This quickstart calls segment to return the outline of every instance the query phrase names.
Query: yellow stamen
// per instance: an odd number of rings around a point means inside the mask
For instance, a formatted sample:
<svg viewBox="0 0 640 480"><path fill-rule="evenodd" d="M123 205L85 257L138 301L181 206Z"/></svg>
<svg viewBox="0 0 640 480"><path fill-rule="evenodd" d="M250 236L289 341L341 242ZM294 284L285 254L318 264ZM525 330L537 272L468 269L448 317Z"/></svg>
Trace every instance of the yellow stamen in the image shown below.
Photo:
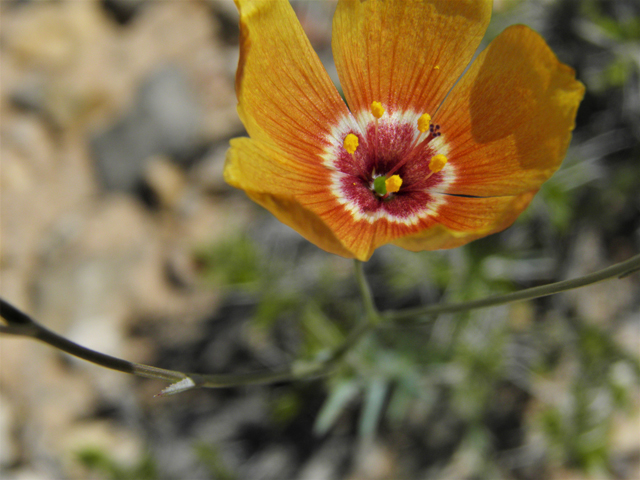
<svg viewBox="0 0 640 480"><path fill-rule="evenodd" d="M352 154L355 152L359 145L359 141L357 136L351 133L345 137L343 144L344 149L350 154Z"/></svg>
<svg viewBox="0 0 640 480"><path fill-rule="evenodd" d="M448 160L446 156L442 154L438 154L431 158L431 159L429 163L429 169L434 173L436 173L442 170L446 164Z"/></svg>
<svg viewBox="0 0 640 480"><path fill-rule="evenodd" d="M434 70L438 70L441 68L437 65L433 67Z"/></svg>
<svg viewBox="0 0 640 480"><path fill-rule="evenodd" d="M398 175L392 175L392 176L385 180L385 184L387 192L390 193L395 193L399 191L401 186L403 182L400 176Z"/></svg>
<svg viewBox="0 0 640 480"><path fill-rule="evenodd" d="M378 119L382 117L382 116L385 112L385 110L380 102L374 101L371 105L371 112L376 119Z"/></svg>
<svg viewBox="0 0 640 480"><path fill-rule="evenodd" d="M418 122L418 130L422 133L423 133L429 130L430 125L431 117L428 113L424 113L423 115L419 117Z"/></svg>

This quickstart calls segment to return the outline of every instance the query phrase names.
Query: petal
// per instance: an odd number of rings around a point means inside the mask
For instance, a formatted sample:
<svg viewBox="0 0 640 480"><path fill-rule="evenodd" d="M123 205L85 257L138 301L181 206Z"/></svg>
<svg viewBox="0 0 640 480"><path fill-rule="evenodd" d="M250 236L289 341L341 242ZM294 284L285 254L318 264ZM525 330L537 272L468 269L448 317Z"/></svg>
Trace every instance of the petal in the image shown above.
<svg viewBox="0 0 640 480"><path fill-rule="evenodd" d="M236 0L240 15L240 56L236 79L236 91L238 98L238 112L251 138L276 146L287 154L300 160L315 163L320 161L318 156L326 145L328 134L339 119L349 114L348 110L313 49L287 0Z"/></svg>
<svg viewBox="0 0 640 480"><path fill-rule="evenodd" d="M328 252L364 261L368 260L376 248L400 236L415 232L433 224L433 219L410 226L392 224L383 218L371 223L365 220L357 220L336 198L331 191L330 171L320 166L313 166L297 162L280 153L277 149L248 138L231 139L231 147L227 153L224 172L225 181L233 186L244 190L250 198L268 210L282 222L295 230L308 240Z"/></svg>
<svg viewBox="0 0 640 480"><path fill-rule="evenodd" d="M323 190L322 186L328 183L328 170L321 166L304 164L290 159L271 146L245 137L232 139L226 157L224 171L225 181L236 188L255 191L272 193L278 195L294 195L316 190Z"/></svg>
<svg viewBox="0 0 640 480"><path fill-rule="evenodd" d="M318 215L302 205L297 196L304 198L307 202L320 204L332 201L328 188L321 188L326 181L326 176L321 168L312 169L287 160L269 147L247 138L231 139L231 147L227 153L224 172L225 181L233 186L244 190L251 199L271 212L278 220L294 229L305 238L328 252L350 258L356 256L342 244L323 220Z"/></svg>
<svg viewBox="0 0 640 480"><path fill-rule="evenodd" d="M433 122L441 125L443 137L450 147L449 160L456 169L457 180L448 188L448 193L483 196L500 195L513 195L537 188L557 170L564 157L570 141L577 109L584 94L584 86L575 79L574 71L560 62L539 35L527 27L519 25L508 28L483 51L457 85L434 117Z"/></svg>
<svg viewBox="0 0 640 480"><path fill-rule="evenodd" d="M491 14L492 0L399 0L393 1L371 0L340 0L334 16L332 46L337 69L347 102L355 115L363 109L369 110L372 101L380 101L385 108L404 111L408 109L433 114L470 61L486 30Z"/></svg>
<svg viewBox="0 0 640 480"><path fill-rule="evenodd" d="M412 251L447 249L461 246L472 241L503 230L511 225L530 203L536 192L536 190L509 197L476 198L447 196L447 202L440 207L437 218L438 224L414 234L395 240L393 244Z"/></svg>

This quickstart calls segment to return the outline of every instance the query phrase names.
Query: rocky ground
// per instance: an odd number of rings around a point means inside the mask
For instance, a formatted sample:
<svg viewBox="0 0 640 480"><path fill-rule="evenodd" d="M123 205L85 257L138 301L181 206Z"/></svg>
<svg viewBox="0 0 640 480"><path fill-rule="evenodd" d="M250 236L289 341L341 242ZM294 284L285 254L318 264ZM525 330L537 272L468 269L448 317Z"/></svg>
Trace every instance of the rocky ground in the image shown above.
<svg viewBox="0 0 640 480"><path fill-rule="evenodd" d="M252 324L256 308L265 319L266 302L250 288L259 275L239 258L229 278L211 268L210 246L250 238L266 257L278 259L277 286L302 298L320 288L347 303L356 296L348 261L323 254L222 182L222 169L229 138L245 134L237 115L233 81L238 57L236 8L228 1L64 0L53 2L7 0L1 3L0 164L0 289L2 297L57 332L88 347L131 360L170 368L214 373L286 365L304 342L293 317L278 314L268 333ZM537 378L530 390L504 386L491 395L514 416L521 437L509 443L506 412L488 411L492 431L505 446L498 448L501 473L474 470L482 450L464 447L461 420L443 415L440 422L417 403L400 429L389 420L382 422L377 436L362 436L357 428L358 401L352 401L341 419L320 435L316 419L331 389L321 380L282 385L193 392L163 399L152 396L166 385L107 371L26 339L0 338L0 471L6 479L96 478L351 479L402 478L529 478L580 479L585 475L640 479L640 422L637 385L630 362L618 360L612 368L631 399L625 409L612 411L606 434L610 442L609 472L553 458L554 445L536 457L536 432L525 425L580 372L579 360L564 355L552 375ZM540 253L537 262L494 256L482 257L489 279L505 279L524 286L581 275L637 254L640 243L640 197L637 190L640 128L637 72L618 94L597 92L585 100L568 166L526 220L500 239L502 249ZM640 349L639 282L631 278L567 294L562 300L533 303L495 314L528 326L568 314L611 334L617 349L634 358ZM538 27L560 55L597 89L599 57L607 48L622 51L626 44L603 45L593 56L575 56L576 41L551 21L550 2L528 2L495 20L490 32L521 20ZM434 298L435 287L406 286L399 301L384 281L387 265L418 267L385 248L368 266L377 297L387 308ZM330 62L330 1L296 4L304 26L323 59ZM441 257L454 266L472 254L449 252ZM560 3L555 12L574 15L570 1ZM588 30L591 24L576 22L574 30ZM250 286L239 290L228 286L237 281ZM247 282L238 263L248 266ZM508 2L495 2L499 12Z"/></svg>

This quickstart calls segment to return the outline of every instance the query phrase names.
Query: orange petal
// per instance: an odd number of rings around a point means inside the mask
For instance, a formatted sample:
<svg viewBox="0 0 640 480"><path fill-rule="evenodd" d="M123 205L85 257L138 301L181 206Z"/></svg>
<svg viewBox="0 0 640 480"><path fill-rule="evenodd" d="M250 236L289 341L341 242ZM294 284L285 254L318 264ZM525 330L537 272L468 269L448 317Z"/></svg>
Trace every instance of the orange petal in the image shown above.
<svg viewBox="0 0 640 480"><path fill-rule="evenodd" d="M340 205L331 191L330 171L320 166L303 165L284 156L276 149L248 138L231 139L231 147L227 153L224 172L225 179L230 185L244 190L250 198L271 212L282 222L322 249L349 258L357 258L364 261L369 259L375 249L399 236L417 231L421 226L404 227L392 224L383 219L370 223L365 220L356 220L344 206Z"/></svg>
<svg viewBox="0 0 640 480"><path fill-rule="evenodd" d="M436 219L438 223L432 227L423 230L418 233L395 240L393 244L412 251L447 249L461 246L472 241L503 230L511 225L530 203L536 192L535 190L510 197L476 198L447 196L447 203L441 206Z"/></svg>
<svg viewBox="0 0 640 480"><path fill-rule="evenodd" d="M322 189L327 184L329 171L323 167L318 165L314 166L300 163L288 158L269 145L244 137L230 140L230 148L227 153L224 170L225 181L236 188L271 193L279 195L287 194L294 195Z"/></svg>
<svg viewBox="0 0 640 480"><path fill-rule="evenodd" d="M323 215L325 221L341 240L342 242L353 254L352 256L362 261L367 261L377 248L391 241L404 233L407 229L391 223L383 219L379 219L373 223L369 223L365 221L355 221L352 216L341 207L339 207ZM410 231L417 231L418 227L411 227Z"/></svg>
<svg viewBox="0 0 640 480"><path fill-rule="evenodd" d="M268 210L282 222L295 230L308 240L326 251L349 258L356 256L347 249L334 233L320 217L304 205L300 200L312 205L320 205L335 202L326 185L327 173L320 168L302 167L282 156L269 147L247 138L231 139L231 147L227 153L224 172L225 179L230 185L244 190L251 199Z"/></svg>
<svg viewBox="0 0 640 480"><path fill-rule="evenodd" d="M433 122L440 124L443 137L450 147L449 160L456 169L457 179L448 189L449 193L483 196L498 195L513 195L537 188L557 170L563 159L570 141L577 109L584 94L584 86L575 79L574 71L559 61L540 36L526 26L511 26L495 39L481 54L456 86L435 116Z"/></svg>
<svg viewBox="0 0 640 480"><path fill-rule="evenodd" d="M485 32L491 15L492 0L429 0L420 2L412 0L385 1L379 0L340 0L334 16L332 46L337 69L349 107L356 114L363 109L368 110L373 101L380 101L383 107L393 111L411 109L420 113L426 112L433 113L469 63Z"/></svg>
<svg viewBox="0 0 640 480"><path fill-rule="evenodd" d="M276 145L285 153L300 160L314 163L319 161L317 156L326 144L326 137L337 120L350 113L311 46L295 14L287 0L236 0L240 15L240 56L236 79L236 90L239 102L238 109L241 118L251 137L268 144Z"/></svg>
<svg viewBox="0 0 640 480"><path fill-rule="evenodd" d="M268 210L281 222L295 230L303 237L320 248L328 252L347 258L353 258L357 256L354 253L348 250L335 236L330 228L315 214L305 208L295 199L289 196L282 196L265 193L260 193L246 190L246 193L252 200Z"/></svg>

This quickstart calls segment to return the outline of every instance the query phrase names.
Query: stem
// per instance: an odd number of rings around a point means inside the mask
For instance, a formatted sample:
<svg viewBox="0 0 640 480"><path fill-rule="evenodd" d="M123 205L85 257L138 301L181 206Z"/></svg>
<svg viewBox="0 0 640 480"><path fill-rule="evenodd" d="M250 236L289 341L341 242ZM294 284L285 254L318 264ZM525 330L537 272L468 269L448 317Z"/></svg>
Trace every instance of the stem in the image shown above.
<svg viewBox="0 0 640 480"><path fill-rule="evenodd" d="M220 388L291 381L303 378L312 378L328 374L365 332L373 327L369 322L361 324L352 331L341 345L325 360L312 363L303 367L293 366L277 371L263 371L238 374L224 374L204 375L164 369L128 361L92 350L75 343L51 331L4 300L0 298L0 316L6 320L7 325L0 325L0 333L29 337L39 340L59 350L100 366L125 373L148 378L153 378L175 383L164 390L160 395L165 395L177 393L194 388Z"/></svg>
<svg viewBox="0 0 640 480"><path fill-rule="evenodd" d="M0 325L0 333L29 337L42 341L62 351L103 367L147 378L154 378L175 383L162 392L167 395L198 387L203 388L218 388L290 381L327 375L335 366L362 337L371 330L383 319L400 322L412 319L417 316L459 312L536 298L573 289L592 284L615 277L624 277L640 270L640 254L628 260L583 277L528 289L504 295L451 305L446 304L415 308L397 312L393 311L381 313L376 308L370 288L364 275L362 262L355 261L355 272L358 285L363 299L366 316L364 320L353 329L342 344L326 360L316 362L300 367L295 364L285 369L273 372L252 372L241 374L202 375L164 369L128 361L101 353L79 345L45 328L30 317L0 298L0 316L6 320L7 325Z"/></svg>
<svg viewBox="0 0 640 480"><path fill-rule="evenodd" d="M370 287L365 277L363 270L363 262L356 260L354 262L355 274L358 285L364 305L367 320L371 323L376 324L381 320L381 316L375 305Z"/></svg>
<svg viewBox="0 0 640 480"><path fill-rule="evenodd" d="M547 296L593 284L616 277L621 278L625 277L640 270L640 254L629 259L588 275L574 279L562 281L506 294L455 304L441 304L397 311L382 312L382 317L389 321L401 322L413 320L419 316L461 312L479 308L483 308Z"/></svg>
<svg viewBox="0 0 640 480"><path fill-rule="evenodd" d="M22 336L28 336L48 344L62 351L100 366L125 373L151 378L156 378L168 381L180 381L188 376L183 373L149 366L128 361L92 350L75 343L55 333L38 323L30 317L0 298L0 315L8 322L8 326L3 326L0 332Z"/></svg>

